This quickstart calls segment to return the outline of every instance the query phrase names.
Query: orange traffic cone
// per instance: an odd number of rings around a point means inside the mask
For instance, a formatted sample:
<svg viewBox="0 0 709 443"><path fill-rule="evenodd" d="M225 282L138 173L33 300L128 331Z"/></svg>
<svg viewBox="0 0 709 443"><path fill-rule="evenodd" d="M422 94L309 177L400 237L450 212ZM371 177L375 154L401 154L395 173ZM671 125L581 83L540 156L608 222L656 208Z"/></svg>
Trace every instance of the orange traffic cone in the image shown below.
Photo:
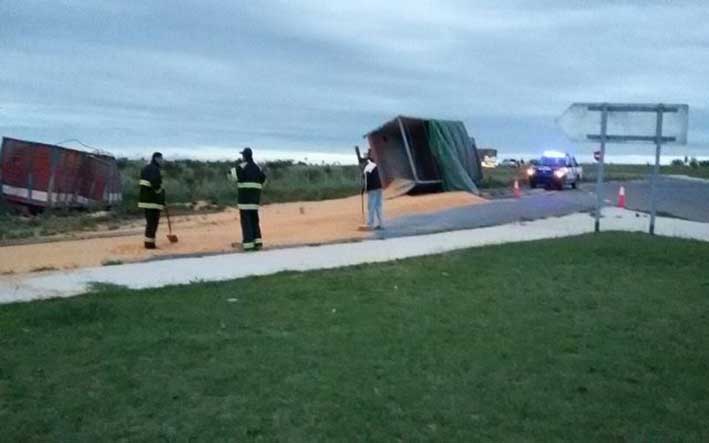
<svg viewBox="0 0 709 443"><path fill-rule="evenodd" d="M514 196L515 198L519 198L521 197L521 193L519 185L519 181L516 179L515 179L513 187Z"/></svg>
<svg viewBox="0 0 709 443"><path fill-rule="evenodd" d="M617 207L621 208L625 208L626 200L625 194L625 190L624 186L620 186L618 193Z"/></svg>

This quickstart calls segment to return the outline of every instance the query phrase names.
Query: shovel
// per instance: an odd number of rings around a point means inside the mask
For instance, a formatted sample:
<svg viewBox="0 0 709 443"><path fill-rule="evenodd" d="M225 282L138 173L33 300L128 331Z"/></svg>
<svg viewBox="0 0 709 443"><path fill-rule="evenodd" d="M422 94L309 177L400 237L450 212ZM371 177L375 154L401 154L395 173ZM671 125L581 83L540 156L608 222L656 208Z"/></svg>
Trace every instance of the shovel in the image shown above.
<svg viewBox="0 0 709 443"><path fill-rule="evenodd" d="M177 243L178 239L177 235L173 234L172 231L171 222L167 205L165 205L164 210L165 208L165 213L167 220L168 226L168 230L167 239L168 239L170 243Z"/></svg>

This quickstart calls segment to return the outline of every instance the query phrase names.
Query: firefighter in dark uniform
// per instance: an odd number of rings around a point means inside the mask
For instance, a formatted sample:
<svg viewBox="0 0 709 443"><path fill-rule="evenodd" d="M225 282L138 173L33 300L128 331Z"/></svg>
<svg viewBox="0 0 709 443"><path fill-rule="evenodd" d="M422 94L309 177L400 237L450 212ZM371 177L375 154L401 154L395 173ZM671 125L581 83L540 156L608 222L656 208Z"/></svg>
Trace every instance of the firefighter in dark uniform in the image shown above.
<svg viewBox="0 0 709 443"><path fill-rule="evenodd" d="M162 186L161 167L163 160L162 154L156 151L152 156L151 162L142 169L139 183L140 187L138 207L144 209L146 221L144 244L145 249L156 249L156 234L160 218L160 213L164 209L165 201L165 194Z"/></svg>
<svg viewBox="0 0 709 443"><path fill-rule="evenodd" d="M248 251L260 249L263 244L260 227L259 214L261 191L266 180L266 176L258 165L254 162L252 149L247 147L241 153L242 157L242 161L235 169L238 191L238 204L242 233L242 247L244 251Z"/></svg>

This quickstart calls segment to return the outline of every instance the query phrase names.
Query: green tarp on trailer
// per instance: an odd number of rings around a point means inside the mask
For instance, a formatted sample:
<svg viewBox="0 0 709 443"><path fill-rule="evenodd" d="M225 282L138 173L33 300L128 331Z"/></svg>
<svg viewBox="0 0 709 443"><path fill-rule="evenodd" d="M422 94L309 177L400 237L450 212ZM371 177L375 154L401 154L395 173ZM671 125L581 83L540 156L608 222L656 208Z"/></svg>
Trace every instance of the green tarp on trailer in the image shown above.
<svg viewBox="0 0 709 443"><path fill-rule="evenodd" d="M443 189L447 191L460 190L477 193L477 187L474 182L471 172L473 165L479 166L477 158L473 159L473 154L469 146L470 139L463 123L455 121L430 120L426 122L428 137L428 143L434 157L437 162L441 177Z"/></svg>

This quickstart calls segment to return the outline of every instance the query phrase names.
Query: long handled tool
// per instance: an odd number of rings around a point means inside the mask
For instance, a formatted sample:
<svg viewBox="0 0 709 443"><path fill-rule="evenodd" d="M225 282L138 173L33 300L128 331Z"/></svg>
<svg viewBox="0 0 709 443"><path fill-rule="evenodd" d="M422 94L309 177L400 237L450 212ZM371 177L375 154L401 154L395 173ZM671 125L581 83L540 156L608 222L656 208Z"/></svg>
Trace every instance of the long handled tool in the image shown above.
<svg viewBox="0 0 709 443"><path fill-rule="evenodd" d="M359 230L368 230L368 225L366 224L366 220L364 206L364 197L365 189L364 176L363 171L360 175L361 187L361 212L362 222L358 229ZM360 151L359 146L355 146L355 151L357 156L358 162L359 167L362 168L363 164L365 163L365 159L361 155Z"/></svg>
<svg viewBox="0 0 709 443"><path fill-rule="evenodd" d="M167 220L168 226L168 230L167 239L168 239L170 243L177 243L178 239L177 235L173 234L172 231L171 222L168 207L166 204L164 208Z"/></svg>
<svg viewBox="0 0 709 443"><path fill-rule="evenodd" d="M361 209L362 225L366 225L365 215L364 204L364 190L362 190L361 193Z"/></svg>

